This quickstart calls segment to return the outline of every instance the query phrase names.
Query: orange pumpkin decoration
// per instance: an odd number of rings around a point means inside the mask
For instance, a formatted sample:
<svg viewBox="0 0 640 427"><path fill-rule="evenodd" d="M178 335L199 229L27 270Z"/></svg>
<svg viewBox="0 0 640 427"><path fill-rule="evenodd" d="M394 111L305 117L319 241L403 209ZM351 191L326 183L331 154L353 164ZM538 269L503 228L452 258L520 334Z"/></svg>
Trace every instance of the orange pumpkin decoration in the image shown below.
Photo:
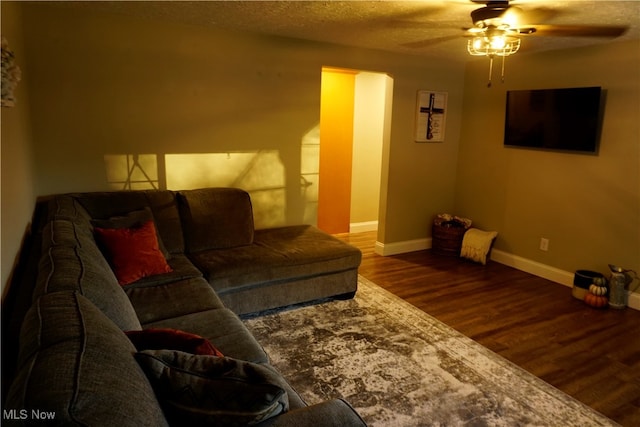
<svg viewBox="0 0 640 427"><path fill-rule="evenodd" d="M602 295L596 295L590 292L585 295L584 300L586 304L595 308L601 308L606 307L608 303L608 299L606 296Z"/></svg>

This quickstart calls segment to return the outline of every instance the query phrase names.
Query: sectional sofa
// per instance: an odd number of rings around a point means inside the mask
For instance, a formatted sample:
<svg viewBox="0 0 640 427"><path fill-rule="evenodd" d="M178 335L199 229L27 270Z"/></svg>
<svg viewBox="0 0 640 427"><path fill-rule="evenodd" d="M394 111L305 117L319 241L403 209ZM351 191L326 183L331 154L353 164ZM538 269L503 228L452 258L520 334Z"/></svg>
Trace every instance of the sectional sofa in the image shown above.
<svg viewBox="0 0 640 427"><path fill-rule="evenodd" d="M313 227L304 225L255 231L250 196L240 189L209 188L185 191L156 190L66 194L53 196L38 203L22 272L12 286L19 287L10 310L3 309L3 382L8 385L3 396L3 423L36 424L48 417L57 425L114 426L221 425L308 426L361 426L366 424L347 402L338 398L308 407L282 376L269 364L268 355L245 327L238 315L329 297L349 298L355 294L361 251ZM19 338L11 342L11 324L20 329Z"/></svg>

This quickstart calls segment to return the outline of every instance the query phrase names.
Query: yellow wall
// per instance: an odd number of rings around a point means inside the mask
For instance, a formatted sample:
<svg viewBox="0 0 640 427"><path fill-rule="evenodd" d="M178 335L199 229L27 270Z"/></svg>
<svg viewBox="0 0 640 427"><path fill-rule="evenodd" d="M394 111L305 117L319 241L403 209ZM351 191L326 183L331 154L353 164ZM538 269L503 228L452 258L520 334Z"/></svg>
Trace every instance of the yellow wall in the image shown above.
<svg viewBox="0 0 640 427"><path fill-rule="evenodd" d="M517 54L508 60L505 84L495 83L491 90L486 87L487 61L474 61L468 65L465 82L465 96L456 189L456 211L473 219L479 227L500 232L494 248L537 262L570 272L584 268L608 273L607 262L640 271L640 44L636 41L570 50L541 53L533 55ZM586 155L503 147L503 134L506 90L582 86L602 86L606 101L599 154ZM539 251L540 237L549 238L549 252Z"/></svg>
<svg viewBox="0 0 640 427"><path fill-rule="evenodd" d="M321 95L319 171L320 177L318 203L318 227L329 233L343 233L349 231L350 218L354 115L355 73L349 71L325 69L322 74Z"/></svg>

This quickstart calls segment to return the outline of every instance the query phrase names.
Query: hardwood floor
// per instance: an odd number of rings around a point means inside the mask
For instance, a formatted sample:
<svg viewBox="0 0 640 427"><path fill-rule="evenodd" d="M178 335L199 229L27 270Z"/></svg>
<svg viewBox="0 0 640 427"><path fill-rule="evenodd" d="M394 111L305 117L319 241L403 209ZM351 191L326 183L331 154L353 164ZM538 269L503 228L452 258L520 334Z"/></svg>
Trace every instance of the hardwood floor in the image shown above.
<svg viewBox="0 0 640 427"><path fill-rule="evenodd" d="M428 250L384 257L374 254L375 232L337 235L362 250L363 258L360 274L474 340L624 426L640 426L640 311L627 308L623 310L607 309L593 309L571 296L570 288L491 261L484 266L455 257L439 256Z"/></svg>

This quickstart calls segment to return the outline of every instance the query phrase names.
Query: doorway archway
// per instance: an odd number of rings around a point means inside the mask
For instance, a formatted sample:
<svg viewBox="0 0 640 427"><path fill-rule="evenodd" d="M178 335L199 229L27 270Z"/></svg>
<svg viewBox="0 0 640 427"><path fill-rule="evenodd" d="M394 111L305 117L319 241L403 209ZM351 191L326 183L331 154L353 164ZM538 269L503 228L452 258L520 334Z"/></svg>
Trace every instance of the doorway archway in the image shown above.
<svg viewBox="0 0 640 427"><path fill-rule="evenodd" d="M390 141L391 101L393 79L385 73L329 68L322 68L321 118L320 123L320 151L318 209L318 227L330 233L356 232L378 229L381 210L385 204L381 197L383 184L387 182L383 169L383 154Z"/></svg>

